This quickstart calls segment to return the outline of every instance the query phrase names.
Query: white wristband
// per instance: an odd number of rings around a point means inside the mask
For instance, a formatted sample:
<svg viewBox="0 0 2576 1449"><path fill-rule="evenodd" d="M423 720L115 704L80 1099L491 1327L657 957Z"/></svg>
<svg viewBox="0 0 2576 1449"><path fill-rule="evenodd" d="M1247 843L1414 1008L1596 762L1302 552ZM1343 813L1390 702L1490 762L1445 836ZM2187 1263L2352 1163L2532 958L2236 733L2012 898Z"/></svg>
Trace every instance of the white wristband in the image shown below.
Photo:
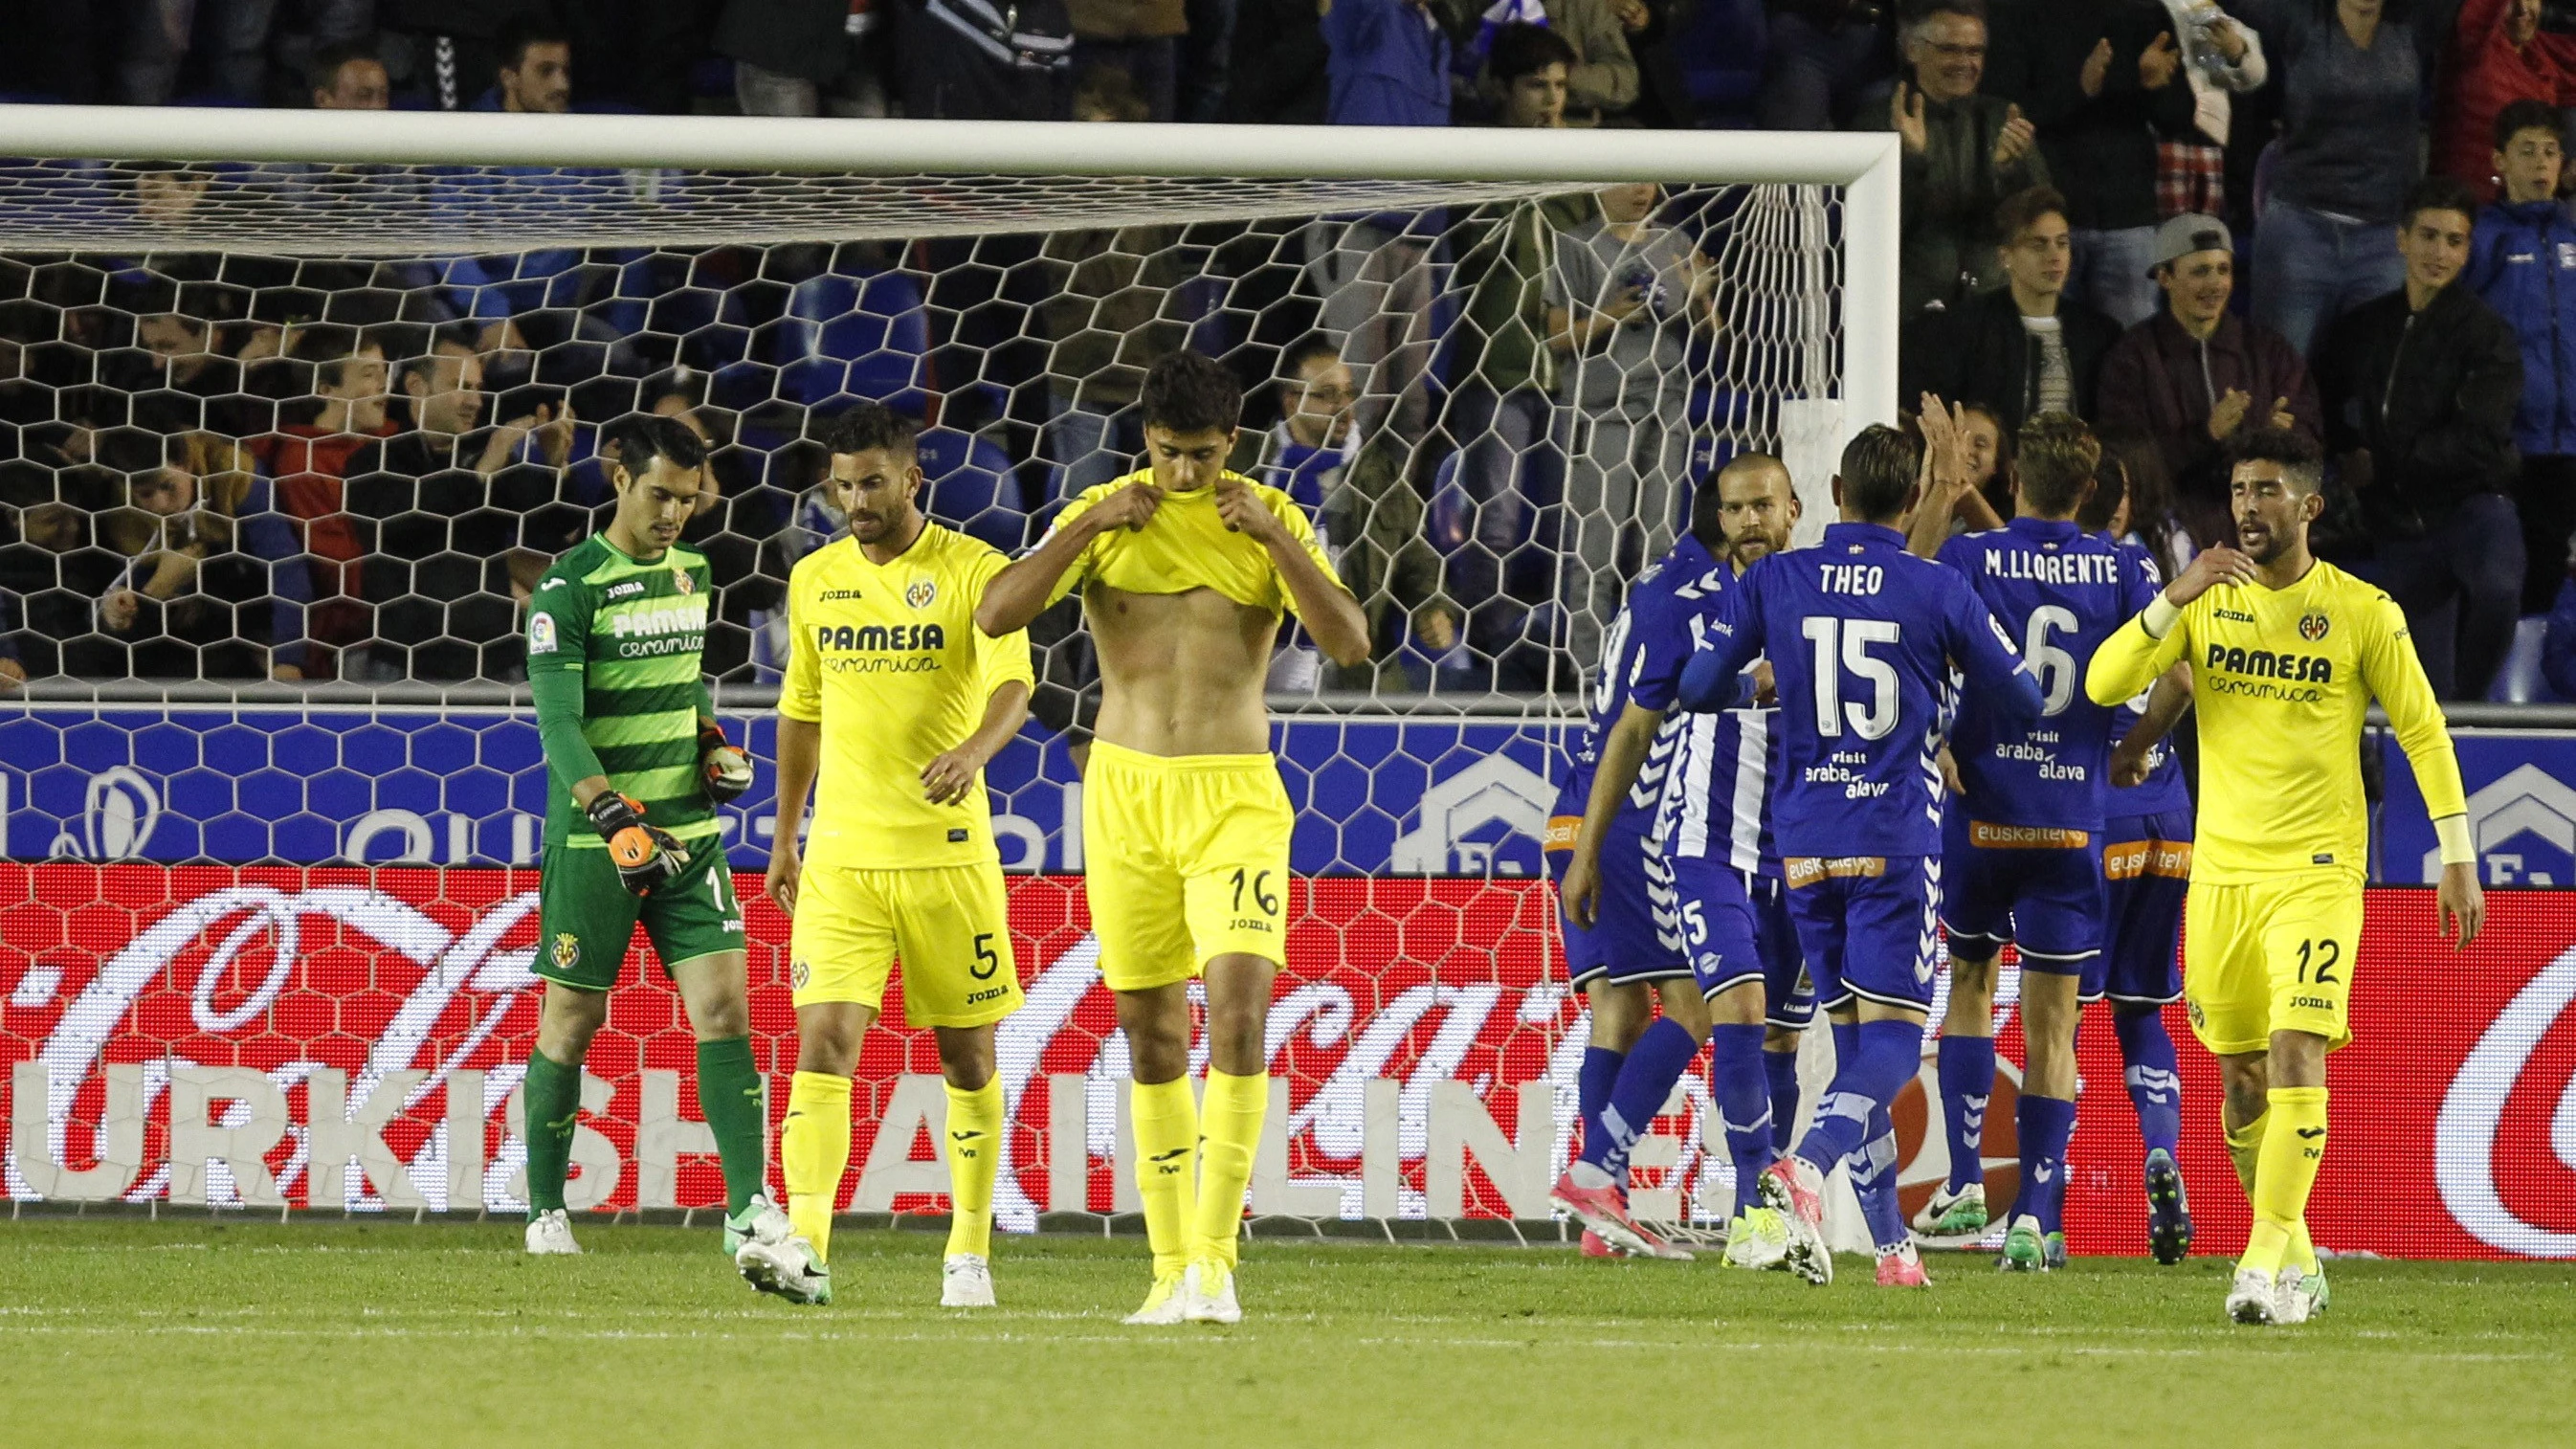
<svg viewBox="0 0 2576 1449"><path fill-rule="evenodd" d="M2463 814L2440 817L2433 822L2437 835L2440 861L2445 866L2473 864L2476 854L2467 817Z"/></svg>
<svg viewBox="0 0 2576 1449"><path fill-rule="evenodd" d="M2171 603L2160 590L2151 600L2142 613L2142 626L2151 639L2160 640L2166 637L2181 615L2181 608Z"/></svg>

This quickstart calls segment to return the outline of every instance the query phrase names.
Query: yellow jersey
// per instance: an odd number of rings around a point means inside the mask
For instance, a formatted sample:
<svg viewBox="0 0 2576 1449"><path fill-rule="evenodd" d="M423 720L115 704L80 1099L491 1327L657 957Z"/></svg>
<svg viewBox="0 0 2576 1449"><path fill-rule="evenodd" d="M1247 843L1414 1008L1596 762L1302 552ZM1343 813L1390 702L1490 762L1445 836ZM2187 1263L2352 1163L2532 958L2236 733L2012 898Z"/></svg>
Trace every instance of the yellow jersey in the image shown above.
<svg viewBox="0 0 2576 1449"><path fill-rule="evenodd" d="M1245 535L1228 529L1218 511L1214 487L1164 494L1151 520L1141 529L1116 528L1098 535L1059 579L1049 602L1060 600L1092 580L1126 592L1151 595L1176 594L1204 586L1237 603L1276 614L1295 612L1294 600L1267 548ZM1327 577L1340 582L1305 513L1284 491L1229 472L1226 476L1242 481L1281 522ZM1053 527L1061 528L1130 483L1151 480L1149 469L1083 491L1059 515Z"/></svg>
<svg viewBox="0 0 2576 1449"><path fill-rule="evenodd" d="M2358 753L2368 705L2375 696L2391 721L2434 819L2465 812L2464 794L2454 747L2398 606L2384 592L2320 561L2289 588L2218 585L2191 601L2161 640L2147 634L2143 615L2130 619L2098 648L2087 671L2087 691L2096 704L2112 705L2131 699L2179 659L2190 666L2200 743L2200 787L2191 879L2216 884L2249 884L2292 871L2364 871L2368 824Z"/></svg>
<svg viewBox="0 0 2576 1449"><path fill-rule="evenodd" d="M982 777L963 800L943 806L926 800L920 772L932 759L964 742L981 723L990 694L1009 681L1034 682L1025 632L990 640L977 631L972 615L985 587L1008 561L988 544L927 522L910 548L891 563L878 565L846 534L796 563L789 585L790 656L778 705L782 717L821 724L821 756L805 859L808 865L879 869L952 866L998 860Z"/></svg>

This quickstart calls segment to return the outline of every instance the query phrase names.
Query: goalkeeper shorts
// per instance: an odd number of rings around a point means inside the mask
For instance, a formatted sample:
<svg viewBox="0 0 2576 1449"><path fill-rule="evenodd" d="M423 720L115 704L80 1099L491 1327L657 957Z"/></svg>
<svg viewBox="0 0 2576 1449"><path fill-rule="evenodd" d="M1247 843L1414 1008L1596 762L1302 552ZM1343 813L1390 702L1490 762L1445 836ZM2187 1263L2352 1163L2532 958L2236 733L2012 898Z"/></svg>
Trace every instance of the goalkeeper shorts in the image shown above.
<svg viewBox="0 0 2576 1449"><path fill-rule="evenodd" d="M640 922L667 975L674 965L716 954L745 951L744 917L720 839L689 841L690 862L643 898L627 890L604 843L597 847L554 845L545 848L540 875L539 937L531 970L540 978L582 990L607 991L618 983L633 933Z"/></svg>
<svg viewBox="0 0 2576 1449"><path fill-rule="evenodd" d="M1293 811L1273 757L1267 754L1158 757L1096 740L1089 755L1083 790L1083 834L1087 898L1105 981L1114 990L1142 990L1189 980L1220 955L1245 954L1283 965Z"/></svg>
<svg viewBox="0 0 2576 1449"><path fill-rule="evenodd" d="M806 866L800 878L790 946L792 1004L855 1003L879 1010L894 964L901 961L901 1020L910 1027L970 1027L1000 1020L1023 1002L1008 922L1006 890L998 863L990 862L896 870Z"/></svg>

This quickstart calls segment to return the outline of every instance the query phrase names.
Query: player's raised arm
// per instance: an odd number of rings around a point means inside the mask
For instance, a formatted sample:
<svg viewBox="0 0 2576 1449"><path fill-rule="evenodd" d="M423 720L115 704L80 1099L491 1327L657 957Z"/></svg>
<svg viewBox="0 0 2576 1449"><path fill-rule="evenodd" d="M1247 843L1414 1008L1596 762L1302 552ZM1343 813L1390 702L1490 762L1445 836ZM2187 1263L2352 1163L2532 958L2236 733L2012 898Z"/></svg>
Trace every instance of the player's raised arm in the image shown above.
<svg viewBox="0 0 2576 1449"><path fill-rule="evenodd" d="M2445 719L2409 636L2402 610L2382 594L2365 622L2359 657L2366 685L2385 711L2412 768L2437 834L2442 871L2438 894L2443 934L2456 934L2458 946L2466 947L2483 928L2484 894L2477 877L2475 846L2467 819L2464 785Z"/></svg>
<svg viewBox="0 0 2576 1449"><path fill-rule="evenodd" d="M1067 506L1035 549L1002 569L986 586L976 608L975 621L978 631L993 639L1025 629L1044 610L1082 583L1082 564L1094 539L1116 527L1140 527L1151 518L1163 494L1152 483L1140 480L1108 492L1089 492Z"/></svg>
<svg viewBox="0 0 2576 1449"><path fill-rule="evenodd" d="M1219 515L1233 529L1263 544L1279 574L1291 608L1324 655L1346 668L1366 661L1371 651L1366 615L1324 556L1303 510L1282 499L1285 515L1265 505L1262 494L1240 476L1223 472L1213 486Z"/></svg>
<svg viewBox="0 0 2576 1449"><path fill-rule="evenodd" d="M2039 720L2046 712L2046 698L2025 661L1991 611L1966 582L1964 574L1949 574L1950 590L1948 651L1953 662L1965 676L1970 688L1988 693L1997 707L2024 720Z"/></svg>
<svg viewBox="0 0 2576 1449"><path fill-rule="evenodd" d="M2212 586L2252 583L2256 578L2254 561L2238 549L2222 545L2204 551L2139 613L2103 642L2086 670L2086 691L2094 703L2113 707L2133 697L2182 658L2187 642L2181 623L2183 609Z"/></svg>

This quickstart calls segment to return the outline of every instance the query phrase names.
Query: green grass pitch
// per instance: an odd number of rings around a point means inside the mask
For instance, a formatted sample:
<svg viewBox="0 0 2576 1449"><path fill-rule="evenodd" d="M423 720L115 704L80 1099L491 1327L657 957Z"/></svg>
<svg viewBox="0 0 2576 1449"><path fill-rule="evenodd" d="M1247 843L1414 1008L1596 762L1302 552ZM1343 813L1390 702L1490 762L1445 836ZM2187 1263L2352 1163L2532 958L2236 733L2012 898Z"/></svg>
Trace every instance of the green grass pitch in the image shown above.
<svg viewBox="0 0 2576 1449"><path fill-rule="evenodd" d="M1135 1330L1118 1323L1147 1286L1142 1243L1054 1237L998 1244L999 1311L972 1315L936 1309L939 1239L930 1233L845 1232L835 1240L836 1306L803 1310L748 1291L703 1230L589 1226L580 1259L527 1259L514 1226L31 1219L0 1223L0 1421L12 1445L1012 1445L1051 1446L1876 1444L2507 1445L2576 1443L2576 1265L2338 1262L2331 1315L2299 1330L2239 1329L2223 1322L2224 1259L2161 1270L2143 1262L2084 1260L2049 1278L2003 1277L1980 1260L1936 1257L1930 1293L1878 1291L1858 1258L1830 1290L1715 1266L1584 1262L1569 1250L1262 1241L1245 1252L1242 1327Z"/></svg>

